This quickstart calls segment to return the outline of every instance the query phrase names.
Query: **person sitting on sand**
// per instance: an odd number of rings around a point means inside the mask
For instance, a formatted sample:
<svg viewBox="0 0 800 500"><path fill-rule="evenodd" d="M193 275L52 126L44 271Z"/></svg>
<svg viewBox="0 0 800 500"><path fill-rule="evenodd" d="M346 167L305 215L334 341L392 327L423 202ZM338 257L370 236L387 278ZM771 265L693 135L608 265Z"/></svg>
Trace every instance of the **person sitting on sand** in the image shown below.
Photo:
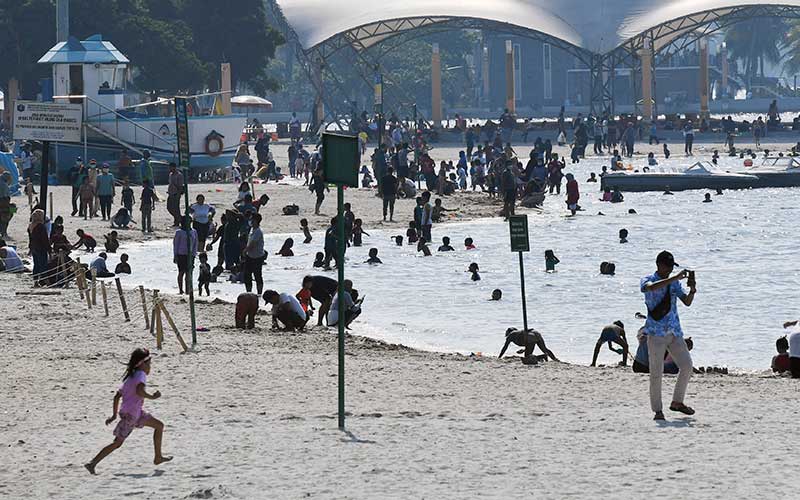
<svg viewBox="0 0 800 500"><path fill-rule="evenodd" d="M472 250L476 249L472 238L471 237L467 237L464 242L465 248L465 250Z"/></svg>
<svg viewBox="0 0 800 500"><path fill-rule="evenodd" d="M442 243L443 243L438 249L439 252L447 252L454 251L454 249L450 244L450 238L446 236L442 238Z"/></svg>
<svg viewBox="0 0 800 500"><path fill-rule="evenodd" d="M72 249L72 246L69 242L64 234L64 227L61 225L56 225L54 224L51 229L50 240L51 246L54 254L57 254L63 250L65 254L69 254Z"/></svg>
<svg viewBox="0 0 800 500"><path fill-rule="evenodd" d="M93 253L97 245L97 243L93 236L86 232L82 229L78 229L76 233L79 239L70 249L75 250L85 246L86 252Z"/></svg>
<svg viewBox="0 0 800 500"><path fill-rule="evenodd" d="M376 248L371 248L368 253L369 257L368 260L364 263L371 264L382 264L382 262L380 258L378 258L378 249Z"/></svg>
<svg viewBox="0 0 800 500"><path fill-rule="evenodd" d="M294 256L292 248L294 243L292 238L287 238L281 248L276 254L285 257L290 257Z"/></svg>
<svg viewBox="0 0 800 500"><path fill-rule="evenodd" d="M120 262L116 265L115 270L115 274L131 274L131 268L128 262L129 258L128 254L124 253L120 255Z"/></svg>
<svg viewBox="0 0 800 500"><path fill-rule="evenodd" d="M259 304L259 299L257 294L245 292L238 295L235 310L235 326L239 329L253 329L255 326L255 318L258 312Z"/></svg>
<svg viewBox="0 0 800 500"><path fill-rule="evenodd" d="M90 266L90 270L95 270L97 278L115 277L114 273L108 271L106 262L107 258L107 254L104 252L100 252L96 258L91 262Z"/></svg>
<svg viewBox="0 0 800 500"><path fill-rule="evenodd" d="M479 268L478 264L473 262L469 266L467 272L471 273L471 275L470 279L473 281L480 281L481 279L480 275L479 274Z"/></svg>
<svg viewBox="0 0 800 500"><path fill-rule="evenodd" d="M555 361L558 361L554 354L547 348L542 336L537 330L529 329L525 332L515 328L508 328L505 333L506 340L504 345L500 352L498 359L502 358L510 344L513 343L518 346L523 347L523 349L517 351L517 354L524 354L523 359L523 363L530 364L534 364L539 361L544 361L549 358ZM535 345L544 353L544 355L532 356Z"/></svg>
<svg viewBox="0 0 800 500"><path fill-rule="evenodd" d="M5 242L2 242L0 248L0 271L12 273L21 273L25 271L24 266L15 249L5 245Z"/></svg>
<svg viewBox="0 0 800 500"><path fill-rule="evenodd" d="M105 240L104 246L106 251L110 253L116 253L116 252L120 245L118 239L118 234L116 231L112 231L104 236Z"/></svg>
<svg viewBox="0 0 800 500"><path fill-rule="evenodd" d="M498 301L502 299L502 291L499 289L494 289L492 292L491 299L489 300L494 301Z"/></svg>
<svg viewBox="0 0 800 500"><path fill-rule="evenodd" d="M417 250L418 252L422 252L424 256L431 256L431 253L426 241L424 237L419 237L417 245Z"/></svg>
<svg viewBox="0 0 800 500"><path fill-rule="evenodd" d="M129 229L129 225L133 222L130 213L126 208L122 207L117 212L113 217L111 221L111 226L122 229Z"/></svg>
<svg viewBox="0 0 800 500"><path fill-rule="evenodd" d="M782 336L776 340L776 349L778 354L772 358L771 367L773 372L776 373L782 374L790 371L790 360L788 352L789 350L789 343L786 336Z"/></svg>
<svg viewBox="0 0 800 500"><path fill-rule="evenodd" d="M308 316L297 298L292 295L285 293L279 293L273 290L266 290L263 295L265 302L272 305L272 321L273 329L277 329L279 320L284 326L284 330L295 330L304 328L308 320Z"/></svg>
<svg viewBox="0 0 800 500"><path fill-rule="evenodd" d="M345 327L349 329L350 324L361 314L361 306L363 298L353 301L353 295L355 292L352 288L352 283L349 279L344 281L345 291L343 296L344 300L344 305L345 319L344 323ZM333 298L327 316L327 320L328 326L337 326L339 318L339 298L337 293Z"/></svg>
<svg viewBox="0 0 800 500"><path fill-rule="evenodd" d="M456 212L458 209L446 209L442 204L442 199L438 198L434 200L434 205L432 209L432 222L436 223L441 222L442 217L445 212Z"/></svg>
<svg viewBox="0 0 800 500"><path fill-rule="evenodd" d="M105 421L106 425L111 423L118 417L118 410L120 419L113 432L115 438L113 442L102 449L85 467L92 475L96 474L95 468L101 461L115 450L121 447L126 439L135 428L150 427L154 429L153 441L154 449L154 464L158 465L173 460L171 456L163 455L161 446L163 437L164 424L143 409L143 404L145 399L155 400L161 397L160 390L150 394L146 391L146 381L151 369L151 357L149 351L143 348L137 348L130 356L123 379L123 384L114 395L112 416Z"/></svg>
<svg viewBox="0 0 800 500"><path fill-rule="evenodd" d="M596 366L597 359L601 348L604 343L608 343L608 349L622 355L622 360L619 366L627 366L628 349L629 349L625 335L624 324L618 320L604 327L599 338L596 343L593 356L592 362L590 366ZM612 345L612 343L619 345L622 349L615 349Z"/></svg>
<svg viewBox="0 0 800 500"><path fill-rule="evenodd" d="M789 348L789 362L792 378L800 378L800 330L796 330L795 332L790 334L788 338ZM796 327L800 322L797 320L793 321L788 321L783 324L784 328Z"/></svg>

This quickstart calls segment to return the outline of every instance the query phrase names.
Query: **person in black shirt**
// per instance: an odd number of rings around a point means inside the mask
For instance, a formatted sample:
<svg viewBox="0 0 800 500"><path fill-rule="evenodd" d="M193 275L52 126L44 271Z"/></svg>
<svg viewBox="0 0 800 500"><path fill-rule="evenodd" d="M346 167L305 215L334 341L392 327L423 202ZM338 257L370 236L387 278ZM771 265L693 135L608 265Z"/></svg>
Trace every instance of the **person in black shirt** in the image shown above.
<svg viewBox="0 0 800 500"><path fill-rule="evenodd" d="M389 214L389 221L393 221L393 214L395 202L397 194L398 184L398 180L394 175L394 168L389 167L387 173L382 180L383 216L383 220L386 221L387 211L387 207Z"/></svg>

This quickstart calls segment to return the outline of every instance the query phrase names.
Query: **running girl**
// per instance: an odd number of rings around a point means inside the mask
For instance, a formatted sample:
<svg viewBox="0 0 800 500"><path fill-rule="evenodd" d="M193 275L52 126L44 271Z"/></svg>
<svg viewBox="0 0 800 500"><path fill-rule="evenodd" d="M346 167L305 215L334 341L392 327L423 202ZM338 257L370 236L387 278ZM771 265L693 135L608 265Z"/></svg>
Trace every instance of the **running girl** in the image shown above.
<svg viewBox="0 0 800 500"><path fill-rule="evenodd" d="M146 377L149 373L151 368L151 357L149 351L143 348L137 348L131 355L123 379L123 384L114 396L112 416L106 420L106 426L116 419L119 411L120 420L113 431L115 438L113 442L102 449L90 463L85 464L86 469L92 474L96 474L95 468L104 458L120 447L135 428L150 427L154 429L154 465L172 460L172 456L163 456L161 448L164 426L162 422L143 410L144 399L157 399L161 397L160 390L148 395L145 389L146 385ZM120 399L122 403L120 408Z"/></svg>

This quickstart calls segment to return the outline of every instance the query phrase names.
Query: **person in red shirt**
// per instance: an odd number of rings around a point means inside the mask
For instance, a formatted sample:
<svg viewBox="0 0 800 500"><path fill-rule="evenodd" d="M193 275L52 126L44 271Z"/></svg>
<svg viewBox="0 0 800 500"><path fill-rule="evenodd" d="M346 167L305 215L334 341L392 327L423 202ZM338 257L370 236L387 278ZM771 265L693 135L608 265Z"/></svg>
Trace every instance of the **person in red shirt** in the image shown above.
<svg viewBox="0 0 800 500"><path fill-rule="evenodd" d="M580 196L578 183L575 179L573 174L569 173L566 175L567 181L566 187L567 197L567 201L566 201L568 208L573 216L574 216L579 208L578 203Z"/></svg>
<svg viewBox="0 0 800 500"><path fill-rule="evenodd" d="M773 357L771 365L773 372L781 374L790 370L790 363L788 351L789 351L789 343L786 337L782 336L776 340L776 349L778 353L777 355Z"/></svg>

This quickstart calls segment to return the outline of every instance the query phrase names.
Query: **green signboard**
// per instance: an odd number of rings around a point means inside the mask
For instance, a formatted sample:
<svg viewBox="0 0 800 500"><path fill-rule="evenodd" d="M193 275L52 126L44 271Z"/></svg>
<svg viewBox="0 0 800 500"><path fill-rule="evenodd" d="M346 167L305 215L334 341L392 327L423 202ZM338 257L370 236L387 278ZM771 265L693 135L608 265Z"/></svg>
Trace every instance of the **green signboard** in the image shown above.
<svg viewBox="0 0 800 500"><path fill-rule="evenodd" d="M325 180L330 183L358 188L358 171L360 159L358 140L356 136L330 133L325 132L322 136L322 157Z"/></svg>
<svg viewBox="0 0 800 500"><path fill-rule="evenodd" d="M190 152L189 145L188 118L186 98L182 97L175 97L176 134L178 143L179 162L181 168L188 168Z"/></svg>
<svg viewBox="0 0 800 500"><path fill-rule="evenodd" d="M530 251L527 215L513 215L508 218L509 222L510 235L511 251L516 252L526 252Z"/></svg>

